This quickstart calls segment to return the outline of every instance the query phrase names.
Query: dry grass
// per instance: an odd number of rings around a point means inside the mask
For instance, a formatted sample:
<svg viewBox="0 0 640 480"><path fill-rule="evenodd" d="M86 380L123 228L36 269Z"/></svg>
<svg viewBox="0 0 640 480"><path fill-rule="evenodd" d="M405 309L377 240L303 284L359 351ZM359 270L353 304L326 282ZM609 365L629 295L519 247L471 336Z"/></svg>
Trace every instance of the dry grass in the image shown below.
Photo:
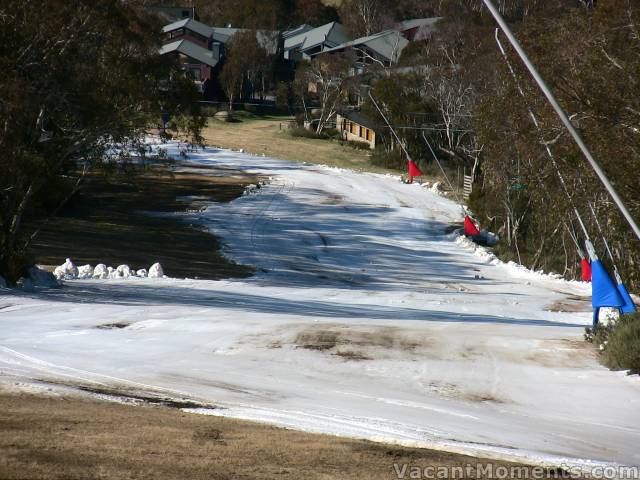
<svg viewBox="0 0 640 480"><path fill-rule="evenodd" d="M470 463L474 465L480 460L460 455L422 449L412 449L321 435L302 433L270 426L216 417L185 413L175 409L102 403L69 397L59 398L22 395L0 394L0 479L261 479L386 479L397 478L393 471L393 463L408 463L413 466L460 466ZM491 462L497 465L510 465L503 462Z"/></svg>
<svg viewBox="0 0 640 480"><path fill-rule="evenodd" d="M359 150L328 140L293 137L285 130L280 129L281 125L286 125L290 118L280 118L251 119L233 123L226 123L210 118L208 125L204 130L203 135L207 144L224 148L241 149L249 153L268 156L288 160L320 164L362 171L368 171L384 173L390 171L385 169L373 166L369 162L370 152Z"/></svg>

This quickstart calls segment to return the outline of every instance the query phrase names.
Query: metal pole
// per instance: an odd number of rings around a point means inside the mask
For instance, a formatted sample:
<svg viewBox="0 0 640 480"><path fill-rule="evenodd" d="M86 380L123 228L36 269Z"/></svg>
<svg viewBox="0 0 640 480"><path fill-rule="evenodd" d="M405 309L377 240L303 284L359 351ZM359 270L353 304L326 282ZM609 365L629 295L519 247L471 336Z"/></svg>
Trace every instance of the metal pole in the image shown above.
<svg viewBox="0 0 640 480"><path fill-rule="evenodd" d="M508 39L520 57L542 91L593 169L607 190L636 235L640 240L640 228L628 210L587 146L579 134L563 109L559 104L548 86L537 70L500 13L491 0L483 0L485 4Z"/></svg>
<svg viewBox="0 0 640 480"><path fill-rule="evenodd" d="M407 150L402 142L391 125L389 121L385 115L372 95L371 91L370 89L368 93L372 102L384 120L388 127L407 157L408 160L412 160Z"/></svg>

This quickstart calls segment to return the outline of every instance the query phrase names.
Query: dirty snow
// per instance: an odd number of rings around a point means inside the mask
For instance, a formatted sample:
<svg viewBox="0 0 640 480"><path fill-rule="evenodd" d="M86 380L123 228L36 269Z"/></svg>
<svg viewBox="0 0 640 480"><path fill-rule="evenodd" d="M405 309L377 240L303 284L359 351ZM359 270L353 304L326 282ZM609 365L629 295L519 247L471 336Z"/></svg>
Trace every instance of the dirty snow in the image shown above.
<svg viewBox="0 0 640 480"><path fill-rule="evenodd" d="M178 168L208 174L201 166L241 169L271 178L269 183L228 204L209 203L201 210L178 214L190 223L204 226L221 238L230 259L257 267L251 279L215 281L140 278L67 281L65 288L36 293L18 292L0 295L0 373L8 382L35 378L68 384L92 384L148 390L197 399L225 407L212 413L268 422L300 429L540 463L588 465L600 462L640 465L640 383L637 378L604 370L582 340L583 328L590 324L589 286L499 262L491 253L451 234L450 224L462 222L460 207L420 185L404 185L394 176L358 173L329 167L304 165L216 149L179 154L185 147L176 144L156 145L178 159ZM575 312L551 312L551 305L578 305ZM164 275L160 269L151 267L149 277Z"/></svg>

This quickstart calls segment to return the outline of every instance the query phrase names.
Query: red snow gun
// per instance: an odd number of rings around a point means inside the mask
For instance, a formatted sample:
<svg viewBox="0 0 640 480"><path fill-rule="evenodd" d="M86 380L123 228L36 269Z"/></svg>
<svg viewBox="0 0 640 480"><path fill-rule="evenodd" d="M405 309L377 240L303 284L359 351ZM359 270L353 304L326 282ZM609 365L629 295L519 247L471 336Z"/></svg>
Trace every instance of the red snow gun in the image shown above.
<svg viewBox="0 0 640 480"><path fill-rule="evenodd" d="M408 179L407 183L412 185L414 177L418 177L423 175L423 173L418 167L412 159L409 159L408 164Z"/></svg>
<svg viewBox="0 0 640 480"><path fill-rule="evenodd" d="M592 271L591 264L588 259L582 257L581 262L581 280L585 282L591 282L592 278Z"/></svg>
<svg viewBox="0 0 640 480"><path fill-rule="evenodd" d="M475 237L479 235L481 233L476 224L471 218L469 215L466 215L464 221L464 232L465 236L471 237Z"/></svg>

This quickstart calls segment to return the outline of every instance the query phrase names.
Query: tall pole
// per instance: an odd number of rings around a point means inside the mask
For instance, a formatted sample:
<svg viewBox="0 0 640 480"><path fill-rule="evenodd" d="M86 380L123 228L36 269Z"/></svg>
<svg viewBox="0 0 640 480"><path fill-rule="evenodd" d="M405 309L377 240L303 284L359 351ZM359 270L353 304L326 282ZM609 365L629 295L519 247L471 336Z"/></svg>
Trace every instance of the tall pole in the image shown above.
<svg viewBox="0 0 640 480"><path fill-rule="evenodd" d="M563 109L559 104L549 87L537 70L500 13L491 0L483 0L485 4L527 68L564 125L603 184L638 238L640 240L640 228L626 207L613 186L586 144L579 134Z"/></svg>

